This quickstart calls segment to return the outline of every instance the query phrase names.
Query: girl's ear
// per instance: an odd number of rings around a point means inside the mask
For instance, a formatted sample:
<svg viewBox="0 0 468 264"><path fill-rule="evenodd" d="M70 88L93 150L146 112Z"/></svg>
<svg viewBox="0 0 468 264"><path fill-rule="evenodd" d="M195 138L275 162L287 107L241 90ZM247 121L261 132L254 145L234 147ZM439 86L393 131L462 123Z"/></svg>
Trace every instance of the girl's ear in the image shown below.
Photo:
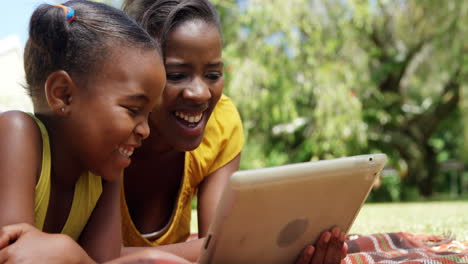
<svg viewBox="0 0 468 264"><path fill-rule="evenodd" d="M71 104L73 95L76 90L76 87L73 81L69 75L66 71L61 70L52 73L48 77L45 83L45 93L48 104L51 107L52 111L61 116L66 116L69 112L69 105Z"/></svg>

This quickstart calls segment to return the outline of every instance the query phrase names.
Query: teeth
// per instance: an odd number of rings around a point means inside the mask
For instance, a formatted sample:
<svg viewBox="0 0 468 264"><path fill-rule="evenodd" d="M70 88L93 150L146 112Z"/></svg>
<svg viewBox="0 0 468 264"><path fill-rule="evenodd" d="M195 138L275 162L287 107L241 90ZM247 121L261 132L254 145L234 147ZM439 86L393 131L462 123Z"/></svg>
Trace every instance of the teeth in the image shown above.
<svg viewBox="0 0 468 264"><path fill-rule="evenodd" d="M198 123L201 119L203 116L203 112L196 115L189 115L185 114L182 112L175 112L175 115L180 118L190 123Z"/></svg>
<svg viewBox="0 0 468 264"><path fill-rule="evenodd" d="M133 153L133 149L131 148L128 149L121 147L118 148L119 153L123 155L123 156L130 157Z"/></svg>

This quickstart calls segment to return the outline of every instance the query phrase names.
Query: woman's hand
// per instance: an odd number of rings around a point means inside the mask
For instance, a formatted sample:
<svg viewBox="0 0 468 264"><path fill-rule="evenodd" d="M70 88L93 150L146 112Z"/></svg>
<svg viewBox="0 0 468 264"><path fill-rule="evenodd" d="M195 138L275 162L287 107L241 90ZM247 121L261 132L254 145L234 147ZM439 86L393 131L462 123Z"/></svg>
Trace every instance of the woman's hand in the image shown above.
<svg viewBox="0 0 468 264"><path fill-rule="evenodd" d="M44 233L29 224L15 224L2 227L0 230L0 264L9 263L19 263L24 264L41 263L56 264L63 263L72 264L77 263L96 264L78 244L69 237L61 234L50 234Z"/></svg>
<svg viewBox="0 0 468 264"><path fill-rule="evenodd" d="M339 264L346 257L347 253L347 246L345 242L345 234L337 227L333 227L329 233L329 231L323 232L317 242L315 247L311 245L307 246L303 251L296 262L296 264L304 264L308 263L313 264Z"/></svg>

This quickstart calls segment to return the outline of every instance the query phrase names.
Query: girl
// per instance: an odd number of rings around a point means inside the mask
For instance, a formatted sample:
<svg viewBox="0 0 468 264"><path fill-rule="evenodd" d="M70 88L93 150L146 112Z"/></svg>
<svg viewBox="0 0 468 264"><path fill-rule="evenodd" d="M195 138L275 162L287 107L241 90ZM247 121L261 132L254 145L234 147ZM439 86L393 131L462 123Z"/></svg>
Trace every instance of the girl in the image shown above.
<svg viewBox="0 0 468 264"><path fill-rule="evenodd" d="M157 42L121 11L102 4L80 0L73 0L60 5L41 5L34 12L30 21L29 36L24 53L24 60L27 88L34 104L34 114L13 111L0 114L0 228L0 263L21 262L28 260L37 263L95 263L114 258L120 255L121 243L119 200L122 170L130 165L132 154L149 134L147 119L150 112L158 102L165 84L165 73ZM84 250L77 246L73 240L79 243ZM44 232L36 231L31 224ZM27 223L19 225L9 225L16 223Z"/></svg>
<svg viewBox="0 0 468 264"><path fill-rule="evenodd" d="M190 232L190 201L196 192L198 196L198 238L203 238L207 232L223 187L230 175L239 168L240 154L244 142L241 121L237 111L230 99L222 94L224 85L223 72L221 28L218 16L213 6L207 0L125 0L123 9L146 28L150 34L161 41L167 75L167 83L163 93L162 104L155 109L150 117L149 124L153 132L141 148L135 152L134 161L125 172L124 193L122 201L123 244L128 247L155 246L193 261L197 259L204 239L185 242ZM329 232L325 232L317 246L318 250L314 256L314 263L320 263L327 255L327 260L337 256L338 263L342 257L344 234L336 228ZM308 263L312 257L314 248L310 246L306 249L301 257L301 263ZM139 249L126 247L124 254ZM329 241L333 246L327 251Z"/></svg>

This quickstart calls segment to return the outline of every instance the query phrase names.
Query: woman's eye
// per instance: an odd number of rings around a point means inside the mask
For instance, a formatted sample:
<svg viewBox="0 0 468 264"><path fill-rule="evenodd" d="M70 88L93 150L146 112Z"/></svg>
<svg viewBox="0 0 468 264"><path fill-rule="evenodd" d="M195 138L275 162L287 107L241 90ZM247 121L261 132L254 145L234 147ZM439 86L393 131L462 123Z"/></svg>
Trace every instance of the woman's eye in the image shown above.
<svg viewBox="0 0 468 264"><path fill-rule="evenodd" d="M167 80L174 81L179 81L185 78L185 74L179 73L167 73L167 77L166 75Z"/></svg>
<svg viewBox="0 0 468 264"><path fill-rule="evenodd" d="M206 78L210 79L211 80L217 80L222 77L222 74L220 73L208 73L210 74L206 74Z"/></svg>

